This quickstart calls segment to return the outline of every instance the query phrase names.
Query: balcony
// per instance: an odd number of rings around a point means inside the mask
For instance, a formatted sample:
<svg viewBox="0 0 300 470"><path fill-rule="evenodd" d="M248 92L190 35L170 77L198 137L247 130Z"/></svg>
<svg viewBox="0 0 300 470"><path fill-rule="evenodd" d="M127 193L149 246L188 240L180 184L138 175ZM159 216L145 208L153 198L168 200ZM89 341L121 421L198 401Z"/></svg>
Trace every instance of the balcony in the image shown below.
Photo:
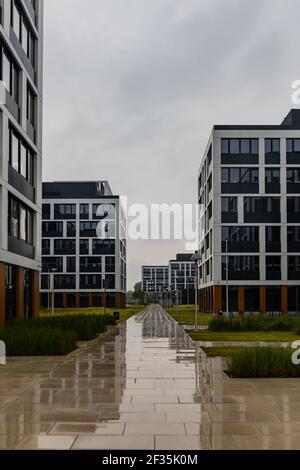
<svg viewBox="0 0 300 470"><path fill-rule="evenodd" d="M9 236L8 239L8 251L29 259L34 259L35 253L35 248L31 245L27 244L25 241Z"/></svg>
<svg viewBox="0 0 300 470"><path fill-rule="evenodd" d="M34 203L35 201L35 190L33 186L21 175L13 168L9 165L8 172L8 180L9 184L19 191L19 192L32 202Z"/></svg>
<svg viewBox="0 0 300 470"><path fill-rule="evenodd" d="M221 188L222 193L225 194L245 193L246 194L258 194L259 192L259 184L257 183L222 183Z"/></svg>

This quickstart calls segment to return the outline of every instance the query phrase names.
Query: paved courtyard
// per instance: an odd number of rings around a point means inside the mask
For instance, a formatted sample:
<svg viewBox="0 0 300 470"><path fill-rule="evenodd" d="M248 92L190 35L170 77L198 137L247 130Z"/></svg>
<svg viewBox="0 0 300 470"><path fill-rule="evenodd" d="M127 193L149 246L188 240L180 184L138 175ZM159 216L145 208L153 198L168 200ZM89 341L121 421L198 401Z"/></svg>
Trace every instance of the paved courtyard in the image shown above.
<svg viewBox="0 0 300 470"><path fill-rule="evenodd" d="M242 380L229 378L223 373L222 360L207 358L200 348L186 335L183 329L158 306L150 306L144 312L120 325L116 331L85 345L67 357L43 358L11 358L6 366L0 366L0 449L155 449L159 450L186 449L300 449L300 380L294 379Z"/></svg>

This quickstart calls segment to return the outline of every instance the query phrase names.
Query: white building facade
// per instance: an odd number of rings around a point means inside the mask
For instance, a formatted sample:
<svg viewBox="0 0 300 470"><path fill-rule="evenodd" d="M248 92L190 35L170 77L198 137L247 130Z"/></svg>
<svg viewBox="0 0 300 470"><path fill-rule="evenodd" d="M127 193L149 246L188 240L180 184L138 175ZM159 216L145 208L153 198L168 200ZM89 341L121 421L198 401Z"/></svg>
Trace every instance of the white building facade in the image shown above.
<svg viewBox="0 0 300 470"><path fill-rule="evenodd" d="M0 274L0 326L15 317L26 318L37 316L39 312L39 280L41 240L42 156L42 102L43 80L43 0L0 0L0 52L1 56L0 107Z"/></svg>
<svg viewBox="0 0 300 470"><path fill-rule="evenodd" d="M227 308L226 296L227 286L229 293L229 312L294 312L300 310L299 282L300 278L300 110L292 110L280 125L243 125L221 125L215 126L210 137L199 171L199 202L201 206L201 223L199 251L200 256L199 269L199 287L200 309L216 313Z"/></svg>

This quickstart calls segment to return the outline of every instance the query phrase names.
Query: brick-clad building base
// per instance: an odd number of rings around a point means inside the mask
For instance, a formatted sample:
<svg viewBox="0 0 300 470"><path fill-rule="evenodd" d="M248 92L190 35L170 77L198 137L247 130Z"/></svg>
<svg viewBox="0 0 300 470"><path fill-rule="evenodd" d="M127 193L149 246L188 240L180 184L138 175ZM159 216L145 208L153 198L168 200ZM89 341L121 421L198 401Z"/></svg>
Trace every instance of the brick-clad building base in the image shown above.
<svg viewBox="0 0 300 470"><path fill-rule="evenodd" d="M70 309L74 308L81 309L79 308L105 307L109 308L122 309L126 308L126 294L121 292L104 294L103 292L99 293L95 292L82 293L78 292L55 292L55 308L63 308ZM40 301L42 306L46 308L52 308L53 296L53 292L48 293L42 293ZM84 298L83 300L81 297L81 293Z"/></svg>
<svg viewBox="0 0 300 470"><path fill-rule="evenodd" d="M14 308L11 314L12 318L25 318L25 269L22 267L14 266L14 277L15 281L13 287L13 294ZM39 272L35 271L31 271L31 291L29 296L31 305L30 307L30 311L27 310L30 317L38 318L40 306L39 283ZM6 309L7 305L6 298L6 266L4 263L0 263L0 327L5 326L6 316Z"/></svg>
<svg viewBox="0 0 300 470"><path fill-rule="evenodd" d="M289 313L289 302L292 294L289 294L288 286L260 286L229 286L229 310L242 314L248 311L257 311L261 314L265 314L268 312L279 311L286 315ZM199 289L199 309L204 312L217 314L221 309L224 313L226 309L226 286L212 286L210 287ZM246 293L247 289L252 289L256 289L257 298L256 301L256 308L249 309L246 305ZM277 303L274 307L274 297L272 294L276 289ZM250 295L250 303L251 301L251 290L247 294L248 304ZM235 306L233 309L232 305L233 303Z"/></svg>

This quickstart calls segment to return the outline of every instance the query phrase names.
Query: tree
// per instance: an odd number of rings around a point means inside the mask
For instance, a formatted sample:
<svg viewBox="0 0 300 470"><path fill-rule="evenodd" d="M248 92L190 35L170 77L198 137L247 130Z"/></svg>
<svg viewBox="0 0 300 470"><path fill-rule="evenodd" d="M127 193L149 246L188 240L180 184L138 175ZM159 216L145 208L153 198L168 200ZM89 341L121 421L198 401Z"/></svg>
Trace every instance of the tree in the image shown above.
<svg viewBox="0 0 300 470"><path fill-rule="evenodd" d="M143 304L144 302L144 292L142 290L142 284L143 283L139 282L135 284L134 288L133 297L137 300L138 300L140 304Z"/></svg>

